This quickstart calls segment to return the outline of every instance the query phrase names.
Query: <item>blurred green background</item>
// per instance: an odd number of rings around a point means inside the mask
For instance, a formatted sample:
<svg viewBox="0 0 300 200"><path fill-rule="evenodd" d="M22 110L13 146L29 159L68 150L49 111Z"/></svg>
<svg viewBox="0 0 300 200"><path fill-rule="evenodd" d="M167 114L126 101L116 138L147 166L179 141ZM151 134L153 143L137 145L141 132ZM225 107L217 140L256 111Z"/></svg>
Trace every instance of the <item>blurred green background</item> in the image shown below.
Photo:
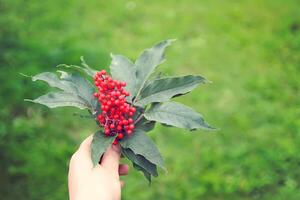
<svg viewBox="0 0 300 200"><path fill-rule="evenodd" d="M79 58L82 54L88 63L96 69L108 68L110 61L110 53L119 53L135 59L143 49L151 46L158 41L168 38L179 38L168 50L167 61L159 69L168 75L201 74L214 83L203 85L188 95L177 100L193 107L204 115L208 122L222 130L215 132L198 131L190 133L184 130L159 126L151 134L164 157L168 168L168 174L163 173L149 186L141 174L132 170L125 179L126 185L123 191L123 199L173 199L206 200L249 199L296 200L300 199L300 18L299 0L245 0L241 1L191 0L180 1L163 0L142 1L58 0L45 1L33 0L0 0L0 106L0 199L33 199L54 200L67 199L67 175L69 158L83 139L96 130L94 122L73 116L74 108L51 110L45 107L24 102L23 98L34 98L46 92L49 88L43 83L33 83L27 78L20 76L19 72L32 75L45 71L56 71L55 66L60 63L79 64Z"/></svg>

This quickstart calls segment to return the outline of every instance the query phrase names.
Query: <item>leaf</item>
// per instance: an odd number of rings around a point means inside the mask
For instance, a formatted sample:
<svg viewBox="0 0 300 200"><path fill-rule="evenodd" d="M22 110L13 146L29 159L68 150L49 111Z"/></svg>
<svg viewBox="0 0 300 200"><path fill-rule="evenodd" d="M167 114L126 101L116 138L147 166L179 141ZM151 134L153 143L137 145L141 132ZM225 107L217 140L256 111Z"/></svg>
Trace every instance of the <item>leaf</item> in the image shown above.
<svg viewBox="0 0 300 200"><path fill-rule="evenodd" d="M132 96L133 98L135 88L136 80L136 70L134 65L129 59L124 56L120 55L115 55L111 54L112 60L110 67L110 71L113 78L117 80L126 82L126 89Z"/></svg>
<svg viewBox="0 0 300 200"><path fill-rule="evenodd" d="M135 105L140 106L144 106L150 103L155 102L162 102L170 100L172 97L187 93L194 89L195 88L201 83L205 83L206 79L200 76L187 75L187 76L176 77L170 78L164 78L155 80L151 82L145 87L142 90L140 94L139 99L137 99Z"/></svg>
<svg viewBox="0 0 300 200"><path fill-rule="evenodd" d="M97 100L98 99L94 98L93 94L95 91L94 87L92 86L90 82L85 79L78 74L69 74L65 72L61 71L59 71L61 74L60 78L64 81L67 81L73 84L76 90L75 93L85 100L90 106L93 110L93 111L96 110L97 104Z"/></svg>
<svg viewBox="0 0 300 200"><path fill-rule="evenodd" d="M88 75L89 76L94 77L94 75L98 72L90 67L89 66L85 61L83 56L81 56L80 59L81 60L81 64L82 66L73 65L61 64L60 64L55 67L60 67L71 68L82 71Z"/></svg>
<svg viewBox="0 0 300 200"><path fill-rule="evenodd" d="M103 154L112 143L114 140L116 136L114 136L106 137L103 132L99 130L93 135L93 139L91 145L91 158L94 166L95 166L99 163L100 159Z"/></svg>
<svg viewBox="0 0 300 200"><path fill-rule="evenodd" d="M128 148L132 150L134 154L144 156L147 160L156 165L161 167L162 169L166 170L165 165L164 167L164 162L156 146L152 140L147 136L143 130L139 129L135 129L132 135L131 136L120 141L120 145L124 148Z"/></svg>
<svg viewBox="0 0 300 200"><path fill-rule="evenodd" d="M148 181L151 185L151 174L146 171L145 169L138 165L134 163L133 162L133 166L136 170L141 171L142 171L145 177Z"/></svg>
<svg viewBox="0 0 300 200"><path fill-rule="evenodd" d="M61 92L51 92L47 94L42 96L41 96L34 100L31 100L25 99L25 101L30 101L30 102L42 104L47 106L50 108L60 107L67 106L71 106L76 107L82 109L88 108L88 106L84 100L80 97L71 93Z"/></svg>
<svg viewBox="0 0 300 200"><path fill-rule="evenodd" d="M88 65L84 59L84 57L82 56L80 57L81 63L81 65L84 67L83 70L86 74L92 77L94 77L94 76L97 72L97 71L93 69Z"/></svg>
<svg viewBox="0 0 300 200"><path fill-rule="evenodd" d="M67 74L69 73L62 71L58 71L62 74L61 75L59 79L55 73L47 72L41 73L37 75L32 77L33 82L34 81L39 80L47 82L51 87L55 87L64 91L67 93L69 93L73 94L82 98L88 106L88 107L93 109L94 110L96 109L97 105L97 101L93 96L94 91L94 87L86 80L78 74Z"/></svg>
<svg viewBox="0 0 300 200"><path fill-rule="evenodd" d="M145 83L153 72L156 67L164 61L164 52L166 47L170 45L174 40L169 39L171 40L166 40L159 43L152 47L152 48L144 50L135 63L137 80L136 81L136 88L137 96L138 96Z"/></svg>
<svg viewBox="0 0 300 200"><path fill-rule="evenodd" d="M147 171L147 172L156 177L158 176L157 168L156 165L147 160L144 156L138 155L134 153L131 149L127 148L122 148L122 153L130 160L134 163L138 165Z"/></svg>
<svg viewBox="0 0 300 200"><path fill-rule="evenodd" d="M49 85L49 86L57 88L70 93L75 93L76 91L76 89L74 85L66 81L63 81L59 79L55 73L48 72L45 72L38 74L32 77L32 81L36 81L39 80L47 82Z"/></svg>
<svg viewBox="0 0 300 200"><path fill-rule="evenodd" d="M146 119L155 121L169 125L181 128L186 128L191 130L200 128L209 130L213 129L215 129L205 122L201 114L198 113L194 111L190 108L181 104L173 102L166 102L168 103L160 104L156 104L144 113L144 115Z"/></svg>
<svg viewBox="0 0 300 200"><path fill-rule="evenodd" d="M143 117L142 118L139 122L138 121L135 125L135 129L140 129L144 131L144 132L148 132L152 130L155 126L155 121L150 121Z"/></svg>

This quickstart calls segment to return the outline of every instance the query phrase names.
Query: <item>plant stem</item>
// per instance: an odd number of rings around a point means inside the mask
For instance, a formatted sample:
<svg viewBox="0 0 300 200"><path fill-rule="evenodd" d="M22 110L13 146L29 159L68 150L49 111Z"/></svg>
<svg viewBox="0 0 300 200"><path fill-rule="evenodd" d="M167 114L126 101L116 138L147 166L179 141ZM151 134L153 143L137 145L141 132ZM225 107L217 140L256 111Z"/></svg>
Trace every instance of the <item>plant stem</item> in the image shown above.
<svg viewBox="0 0 300 200"><path fill-rule="evenodd" d="M135 124L136 124L141 120L144 115L143 112L137 119L134 123Z"/></svg>

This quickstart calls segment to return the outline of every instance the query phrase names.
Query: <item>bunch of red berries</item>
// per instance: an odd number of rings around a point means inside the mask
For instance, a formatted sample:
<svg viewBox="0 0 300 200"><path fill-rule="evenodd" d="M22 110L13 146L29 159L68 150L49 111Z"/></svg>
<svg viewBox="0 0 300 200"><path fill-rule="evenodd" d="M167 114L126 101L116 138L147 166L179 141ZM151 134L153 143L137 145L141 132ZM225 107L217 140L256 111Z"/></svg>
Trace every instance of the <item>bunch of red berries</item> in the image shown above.
<svg viewBox="0 0 300 200"><path fill-rule="evenodd" d="M101 71L96 73L94 80L95 85L98 89L99 93L94 93L94 97L97 98L101 105L101 112L97 118L100 124L100 125L104 127L104 134L107 136L113 136L117 135L117 136L113 144L117 144L119 140L121 140L127 134L129 137L132 133L134 128L134 122L133 117L136 111L137 110L126 102L126 98L130 94L122 88L126 86L126 82L121 82L114 80L108 75L107 75L105 70Z"/></svg>

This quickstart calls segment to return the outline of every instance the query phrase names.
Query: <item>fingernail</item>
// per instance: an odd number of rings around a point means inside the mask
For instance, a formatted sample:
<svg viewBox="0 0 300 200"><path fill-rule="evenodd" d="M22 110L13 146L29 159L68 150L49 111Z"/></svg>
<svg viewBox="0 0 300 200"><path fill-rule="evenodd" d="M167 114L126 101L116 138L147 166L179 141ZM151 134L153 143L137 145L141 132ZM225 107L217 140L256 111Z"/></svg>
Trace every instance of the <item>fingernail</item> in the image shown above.
<svg viewBox="0 0 300 200"><path fill-rule="evenodd" d="M119 153L120 153L120 145L118 144L114 145L111 145L111 148L115 151Z"/></svg>

